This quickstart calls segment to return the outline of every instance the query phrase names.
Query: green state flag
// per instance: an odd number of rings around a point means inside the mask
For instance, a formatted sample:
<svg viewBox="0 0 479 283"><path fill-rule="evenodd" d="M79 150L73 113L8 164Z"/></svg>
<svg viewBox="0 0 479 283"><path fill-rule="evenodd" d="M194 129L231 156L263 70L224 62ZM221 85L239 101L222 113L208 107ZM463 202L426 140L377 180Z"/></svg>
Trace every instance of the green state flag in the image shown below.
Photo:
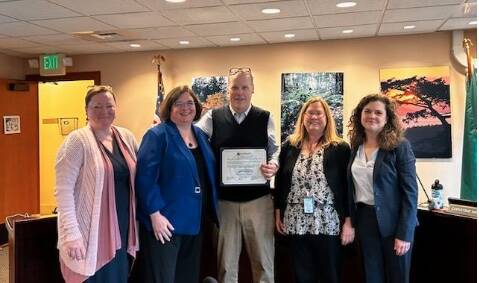
<svg viewBox="0 0 479 283"><path fill-rule="evenodd" d="M465 120L463 144L462 174L461 183L461 198L476 201L477 197L477 122L477 85L476 78L477 80L476 68L467 82L467 88L465 114Z"/></svg>

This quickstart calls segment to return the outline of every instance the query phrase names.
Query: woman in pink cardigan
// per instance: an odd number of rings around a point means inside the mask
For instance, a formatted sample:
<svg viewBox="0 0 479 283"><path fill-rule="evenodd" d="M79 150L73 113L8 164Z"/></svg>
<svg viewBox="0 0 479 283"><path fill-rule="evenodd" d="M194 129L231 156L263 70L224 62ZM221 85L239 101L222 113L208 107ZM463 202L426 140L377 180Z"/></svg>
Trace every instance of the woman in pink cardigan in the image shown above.
<svg viewBox="0 0 479 283"><path fill-rule="evenodd" d="M58 245L61 269L64 278L67 283L94 282L127 282L131 262L130 257L135 257L139 246L135 216L135 192L134 187L137 144L131 131L112 125L115 118L116 101L111 86L95 86L88 90L85 100L85 104L88 122L87 126L77 130L68 135L58 152L56 162L56 189L55 194L58 206Z"/></svg>

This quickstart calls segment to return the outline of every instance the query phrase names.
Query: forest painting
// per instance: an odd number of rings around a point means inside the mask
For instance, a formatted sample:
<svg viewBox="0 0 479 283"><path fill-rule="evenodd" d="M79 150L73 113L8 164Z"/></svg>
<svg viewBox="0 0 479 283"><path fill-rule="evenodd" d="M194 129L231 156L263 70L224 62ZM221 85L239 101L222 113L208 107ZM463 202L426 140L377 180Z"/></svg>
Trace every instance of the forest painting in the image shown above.
<svg viewBox="0 0 479 283"><path fill-rule="evenodd" d="M193 92L197 95L202 104L204 113L210 109L217 108L227 104L228 103L227 90L227 76L210 76L208 77L201 77L193 78L192 87Z"/></svg>
<svg viewBox="0 0 479 283"><path fill-rule="evenodd" d="M342 136L343 122L343 73L326 72L322 73L288 73L282 74L281 101L281 140L283 141L293 132L296 119L303 103L309 98L313 96L321 96L329 105L334 118L336 122L336 127L338 135Z"/></svg>
<svg viewBox="0 0 479 283"><path fill-rule="evenodd" d="M406 137L411 142L416 158L449 158L452 156L451 143L451 114L450 99L449 76L449 67L444 67L411 68L403 69L386 69L380 70L381 92L396 100L398 104L397 112L406 131Z"/></svg>

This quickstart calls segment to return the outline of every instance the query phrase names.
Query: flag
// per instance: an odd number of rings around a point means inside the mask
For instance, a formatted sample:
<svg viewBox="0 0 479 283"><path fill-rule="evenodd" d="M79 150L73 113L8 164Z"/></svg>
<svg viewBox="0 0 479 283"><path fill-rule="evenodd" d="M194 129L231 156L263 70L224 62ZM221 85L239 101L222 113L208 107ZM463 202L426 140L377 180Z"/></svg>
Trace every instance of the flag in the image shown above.
<svg viewBox="0 0 479 283"><path fill-rule="evenodd" d="M160 106L164 98L165 93L164 92L164 87L162 78L162 74L158 66L158 76L157 95L156 104L155 115L156 113L157 117L160 117Z"/></svg>
<svg viewBox="0 0 479 283"><path fill-rule="evenodd" d="M477 197L477 121L477 75L475 67L472 73L466 84L466 96L465 119L463 145L462 173L461 184L461 198L476 201Z"/></svg>

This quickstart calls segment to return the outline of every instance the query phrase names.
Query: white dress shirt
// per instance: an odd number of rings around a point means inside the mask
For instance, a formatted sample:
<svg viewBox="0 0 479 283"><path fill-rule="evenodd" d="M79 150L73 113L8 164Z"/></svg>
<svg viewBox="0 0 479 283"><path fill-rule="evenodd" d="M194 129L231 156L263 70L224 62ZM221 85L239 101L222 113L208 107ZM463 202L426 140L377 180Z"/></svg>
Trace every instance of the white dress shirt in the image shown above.
<svg viewBox="0 0 479 283"><path fill-rule="evenodd" d="M373 178L373 173L376 157L377 157L378 149L373 152L370 160L366 160L366 156L363 145L360 145L357 152L351 168L352 174L355 190L355 203L361 202L370 205L374 205L375 203L374 199Z"/></svg>

